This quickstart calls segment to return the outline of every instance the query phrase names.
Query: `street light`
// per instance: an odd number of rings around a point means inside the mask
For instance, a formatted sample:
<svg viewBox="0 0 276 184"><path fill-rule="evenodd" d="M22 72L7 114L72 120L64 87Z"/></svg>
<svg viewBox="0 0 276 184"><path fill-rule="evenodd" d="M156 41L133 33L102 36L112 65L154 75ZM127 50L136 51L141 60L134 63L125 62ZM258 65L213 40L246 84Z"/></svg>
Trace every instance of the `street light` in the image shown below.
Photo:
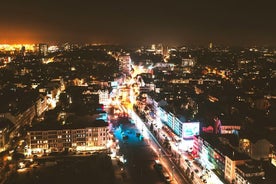
<svg viewBox="0 0 276 184"><path fill-rule="evenodd" d="M174 180L174 166L172 166L172 180Z"/></svg>
<svg viewBox="0 0 276 184"><path fill-rule="evenodd" d="M162 155L161 148L159 148L159 157L163 156Z"/></svg>

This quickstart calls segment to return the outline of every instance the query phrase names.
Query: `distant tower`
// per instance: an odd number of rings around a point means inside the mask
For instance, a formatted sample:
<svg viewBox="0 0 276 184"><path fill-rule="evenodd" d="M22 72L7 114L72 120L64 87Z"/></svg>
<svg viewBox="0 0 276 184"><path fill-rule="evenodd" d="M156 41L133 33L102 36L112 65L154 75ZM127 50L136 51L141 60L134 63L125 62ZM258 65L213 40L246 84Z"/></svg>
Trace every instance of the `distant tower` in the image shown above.
<svg viewBox="0 0 276 184"><path fill-rule="evenodd" d="M157 45L153 44L151 45L151 49L155 51L156 50L156 46Z"/></svg>
<svg viewBox="0 0 276 184"><path fill-rule="evenodd" d="M163 50L162 53L163 51L163 56L166 57L169 55L168 52L168 46L163 46Z"/></svg>
<svg viewBox="0 0 276 184"><path fill-rule="evenodd" d="M156 54L160 54L163 55L163 45L161 43L159 44L155 47L155 50Z"/></svg>
<svg viewBox="0 0 276 184"><path fill-rule="evenodd" d="M213 48L213 43L211 41L209 44L209 49L212 50Z"/></svg>
<svg viewBox="0 0 276 184"><path fill-rule="evenodd" d="M41 44L43 43L39 44L39 54L42 56L46 56L48 52L48 45L46 44Z"/></svg>
<svg viewBox="0 0 276 184"><path fill-rule="evenodd" d="M22 46L20 51L22 55L25 55L26 50L25 46Z"/></svg>

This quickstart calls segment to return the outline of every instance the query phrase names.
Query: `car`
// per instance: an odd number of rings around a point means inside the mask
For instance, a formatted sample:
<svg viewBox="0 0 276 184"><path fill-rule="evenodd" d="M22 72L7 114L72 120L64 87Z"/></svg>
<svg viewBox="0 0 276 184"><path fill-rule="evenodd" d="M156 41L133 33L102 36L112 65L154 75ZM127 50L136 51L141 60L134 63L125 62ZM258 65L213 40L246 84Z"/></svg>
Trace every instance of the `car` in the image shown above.
<svg viewBox="0 0 276 184"><path fill-rule="evenodd" d="M171 183L171 179L169 173L167 172L163 172L163 178L166 183Z"/></svg>
<svg viewBox="0 0 276 184"><path fill-rule="evenodd" d="M123 140L127 140L129 138L128 135L124 135L123 138Z"/></svg>
<svg viewBox="0 0 276 184"><path fill-rule="evenodd" d="M155 160L154 167L153 165L154 169L156 169L158 171L162 171L163 169L163 167L159 160Z"/></svg>

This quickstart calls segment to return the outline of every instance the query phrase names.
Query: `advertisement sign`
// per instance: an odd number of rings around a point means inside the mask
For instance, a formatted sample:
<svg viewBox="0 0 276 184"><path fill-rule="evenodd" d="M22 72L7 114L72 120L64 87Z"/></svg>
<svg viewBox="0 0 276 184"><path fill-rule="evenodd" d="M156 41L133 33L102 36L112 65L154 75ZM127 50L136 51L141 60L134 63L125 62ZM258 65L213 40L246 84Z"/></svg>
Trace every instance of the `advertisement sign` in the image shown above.
<svg viewBox="0 0 276 184"><path fill-rule="evenodd" d="M111 87L116 88L118 87L118 82L116 81L112 81L111 83Z"/></svg>
<svg viewBox="0 0 276 184"><path fill-rule="evenodd" d="M184 139L188 139L193 138L194 135L199 135L199 127L200 123L198 122L185 122L184 124L183 122L182 131L182 136Z"/></svg>

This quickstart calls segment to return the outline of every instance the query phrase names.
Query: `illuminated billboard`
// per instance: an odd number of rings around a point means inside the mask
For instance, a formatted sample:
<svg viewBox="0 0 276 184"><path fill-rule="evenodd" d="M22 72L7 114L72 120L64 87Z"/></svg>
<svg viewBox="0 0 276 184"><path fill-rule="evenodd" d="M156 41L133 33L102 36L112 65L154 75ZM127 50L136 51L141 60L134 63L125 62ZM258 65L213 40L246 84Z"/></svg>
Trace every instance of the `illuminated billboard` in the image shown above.
<svg viewBox="0 0 276 184"><path fill-rule="evenodd" d="M116 88L118 87L118 82L116 81L112 81L111 83L111 87Z"/></svg>
<svg viewBox="0 0 276 184"><path fill-rule="evenodd" d="M199 127L200 123L198 122L186 122L182 124L182 137L185 139L190 139L190 138L192 139L194 135L199 135Z"/></svg>

